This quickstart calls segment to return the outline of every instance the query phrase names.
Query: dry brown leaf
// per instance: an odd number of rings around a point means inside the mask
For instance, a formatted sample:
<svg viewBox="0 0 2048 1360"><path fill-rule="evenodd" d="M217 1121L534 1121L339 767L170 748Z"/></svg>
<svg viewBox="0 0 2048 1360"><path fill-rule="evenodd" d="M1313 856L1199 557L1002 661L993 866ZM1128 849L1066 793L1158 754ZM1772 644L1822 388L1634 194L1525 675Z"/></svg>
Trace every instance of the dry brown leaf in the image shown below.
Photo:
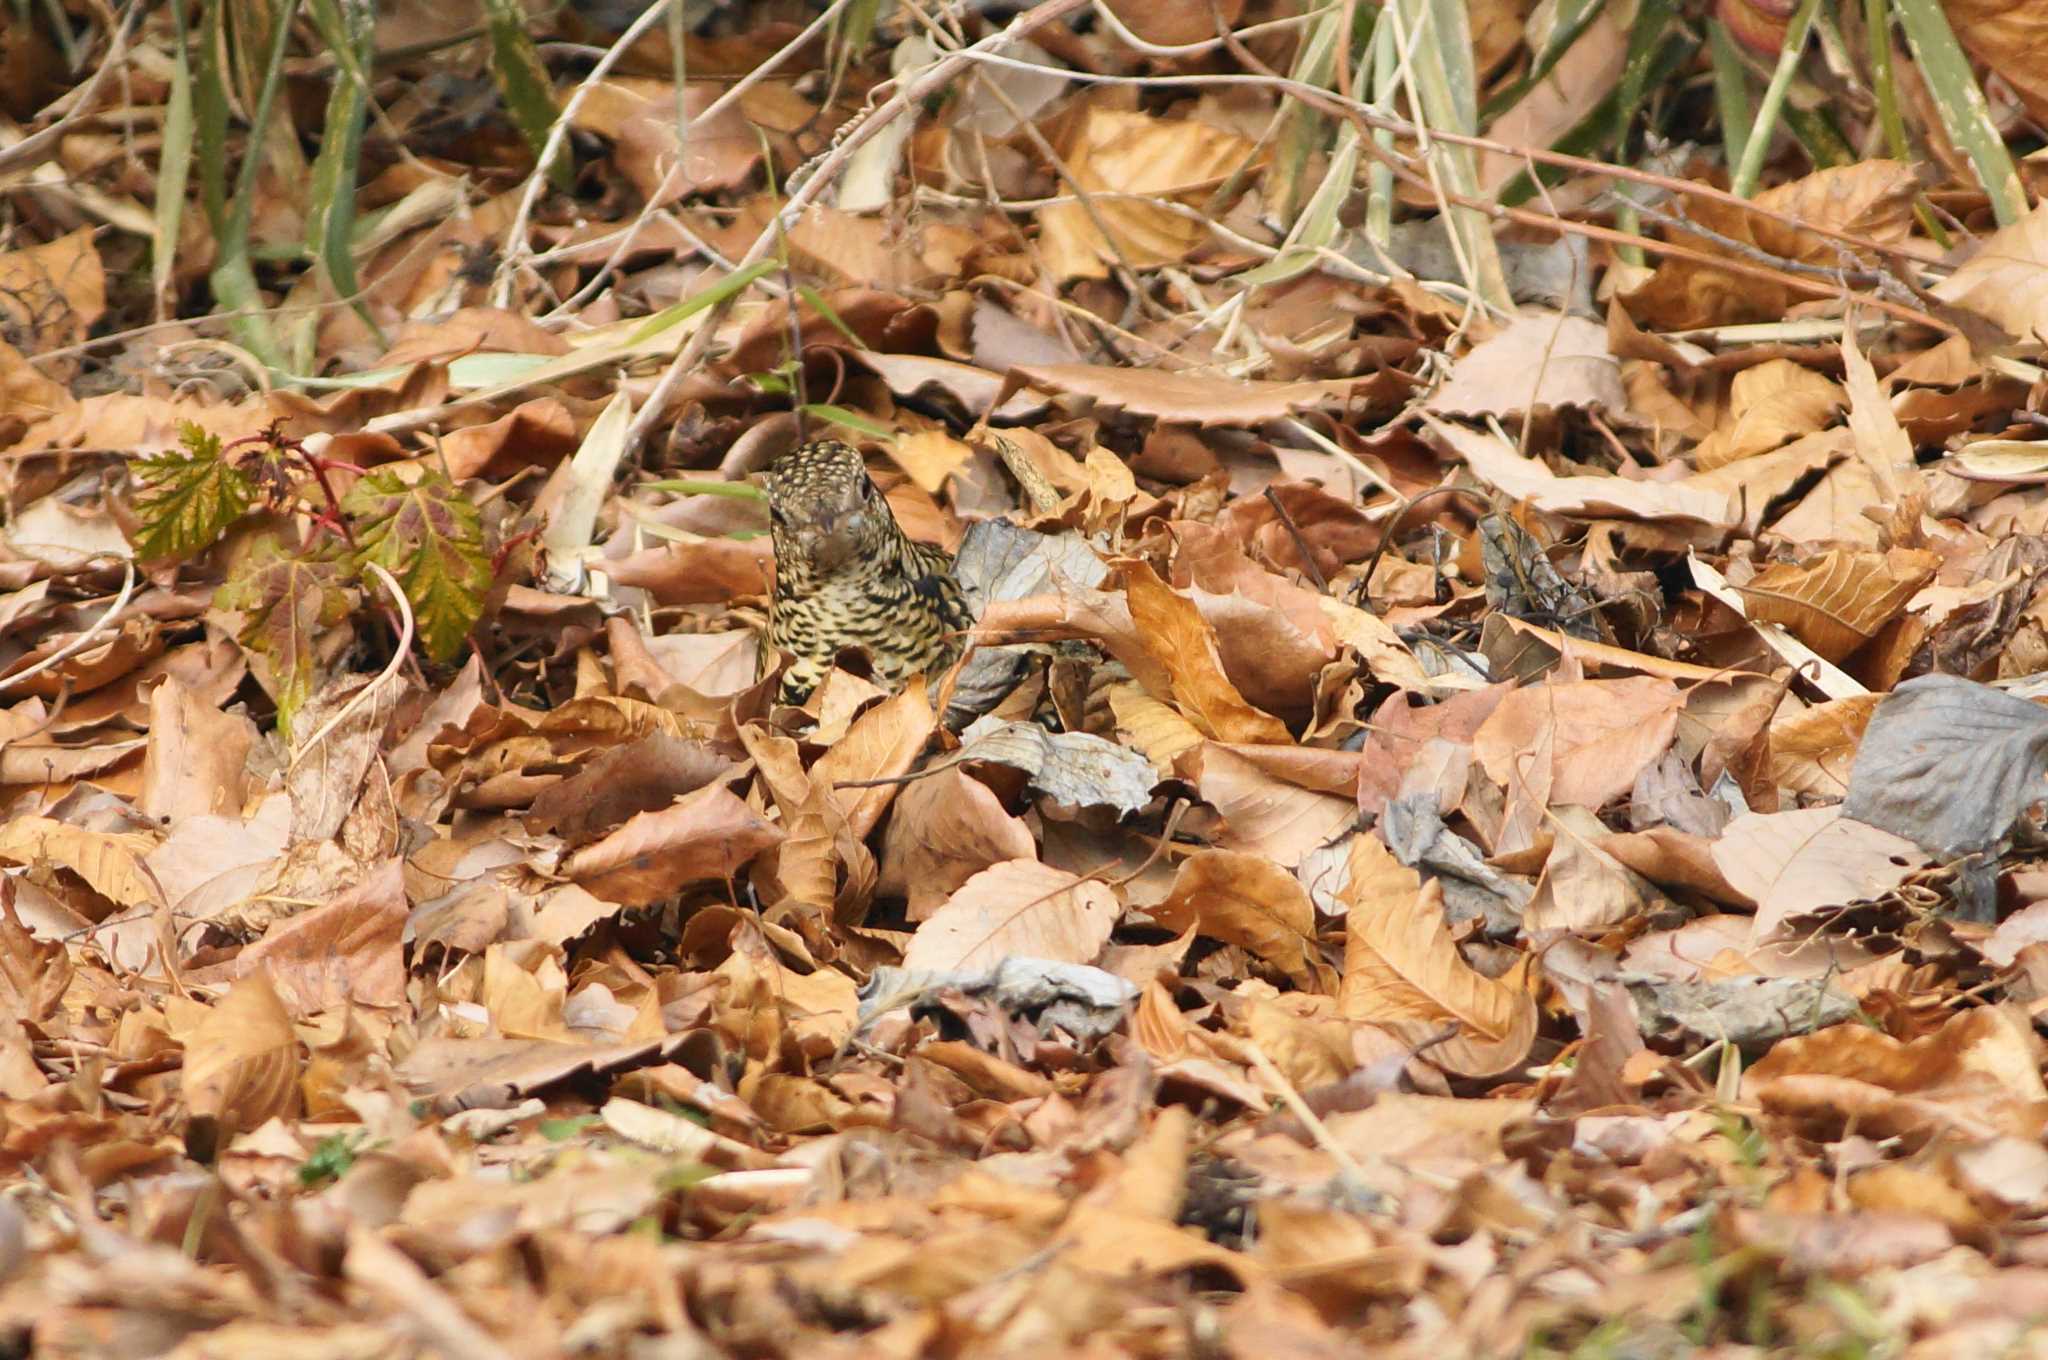
<svg viewBox="0 0 2048 1360"><path fill-rule="evenodd" d="M1182 46L1218 37L1218 23L1226 33L1236 25L1244 6L1244 0L1223 0L1206 7L1191 7L1179 0L1107 0L1107 8L1140 39L1156 46Z"/></svg>
<svg viewBox="0 0 2048 1360"><path fill-rule="evenodd" d="M1299 410L1347 405L1360 384L1349 380L1282 382L1224 378L1156 369L1128 369L1102 364L1019 364L1012 369L1012 379L1046 391L1086 398L1129 413L1204 426L1253 426L1285 417Z"/></svg>
<svg viewBox="0 0 2048 1360"><path fill-rule="evenodd" d="M1178 262L1208 235L1201 218L1175 213L1149 199L1193 199L1214 189L1227 176L1248 166L1256 150L1251 141L1191 118L1163 119L1095 104L1084 112L1064 151L1074 186L1080 193L1097 195L1090 204L1060 203L1039 208L1040 246L1049 272L1058 280L1107 277L1113 268L1150 268Z"/></svg>
<svg viewBox="0 0 2048 1360"><path fill-rule="evenodd" d="M1562 808L1551 816L1549 826L1555 833L1555 842L1522 918L1525 931L1560 929L1590 935L1618 926L1643 912L1650 905L1642 880L1604 847L1607 829L1585 808Z"/></svg>
<svg viewBox="0 0 2048 1360"><path fill-rule="evenodd" d="M2017 93L2035 119L2048 118L2048 17L2030 5L2007 3L2003 0L1947 0L1942 8L1958 39L1973 57L1987 65Z"/></svg>
<svg viewBox="0 0 2048 1360"><path fill-rule="evenodd" d="M1543 683L1506 695L1473 735L1473 749L1491 779L1505 788L1515 779L1540 779L1547 788L1549 803L1575 805L1595 811L1633 787L1638 775L1672 743L1683 698L1676 685L1666 679L1642 678ZM1533 754L1546 747L1540 759Z"/></svg>
<svg viewBox="0 0 2048 1360"><path fill-rule="evenodd" d="M885 833L877 891L907 898L906 918L914 923L928 918L943 901L977 873L1002 861L1034 858L1037 844L1025 822L1009 814L993 790L955 767L909 784L898 798Z"/></svg>
<svg viewBox="0 0 2048 1360"><path fill-rule="evenodd" d="M357 1005L392 1008L405 1002L404 934L409 914L399 859L383 862L355 886L326 903L279 922L220 971L222 977L239 979L258 974L268 979L288 1014L300 1017Z"/></svg>
<svg viewBox="0 0 2048 1360"><path fill-rule="evenodd" d="M1937 1031L1906 1043L1859 1023L1847 1023L1781 1042L1744 1074L1744 1095L1770 1109L1838 1128L1846 1116L1875 1137L1906 1136L1919 1143L1931 1136L1956 1135L1977 1141L2004 1133L2035 1140L2048 1122L2048 1091L2039 1072L2040 1042L2024 1019L2007 1007L1974 1008L1951 1016Z"/></svg>
<svg viewBox="0 0 2048 1360"><path fill-rule="evenodd" d="M1941 558L1926 550L1895 548L1886 554L1838 549L1795 564L1774 564L1763 569L1746 585L1738 587L1751 618L1781 624L1828 661L1839 662L1873 639L1933 577Z"/></svg>
<svg viewBox="0 0 2048 1360"><path fill-rule="evenodd" d="M604 900L632 906L647 905L667 897L692 881L729 878L756 855L780 843L785 836L721 785L711 785L684 796L667 809L637 814L613 833L568 857L563 869L584 888Z"/></svg>
<svg viewBox="0 0 2048 1360"><path fill-rule="evenodd" d="M681 105L690 121L686 139L677 133L677 102L673 84L616 77L588 87L576 106L575 126L617 143L616 164L629 177L645 203L668 204L697 188L734 188L743 183L765 152L765 144L739 107L728 105L717 120L707 121L699 117L724 91L711 81L686 85Z"/></svg>
<svg viewBox="0 0 2048 1360"><path fill-rule="evenodd" d="M1816 230L1799 230L1760 216L1753 221L1758 243L1775 255L1829 267L1839 267L1846 253L1860 259L1865 252L1857 252L1826 232L1836 232L1894 246L1914 233L1913 204L1921 186L1919 168L1910 163L1876 157L1817 170L1800 179L1759 192L1754 199L1758 207L1792 218Z"/></svg>
<svg viewBox="0 0 2048 1360"><path fill-rule="evenodd" d="M1300 882L1272 861L1252 854L1210 850L1197 852L1181 864L1167 899L1149 908L1150 915L1168 930L1179 932L1192 925L1203 935L1241 946L1278 969L1302 990L1328 995L1336 991L1337 974L1323 960L1316 935L1314 905Z"/></svg>
<svg viewBox="0 0 2048 1360"><path fill-rule="evenodd" d="M83 227L39 245L0 253L0 313L13 337L35 336L40 347L55 348L84 340L107 307L106 274L94 244L94 229Z"/></svg>
<svg viewBox="0 0 2048 1360"><path fill-rule="evenodd" d="M252 1130L271 1118L290 1114L297 1104L300 1069L300 1046L289 1015L267 977L260 972L236 982L185 1037L181 1092L191 1116L213 1118L229 1133Z"/></svg>
<svg viewBox="0 0 2048 1360"><path fill-rule="evenodd" d="M1092 963L1100 953L1121 910L1115 895L1107 886L1022 857L996 864L967 880L912 935L904 956L905 968L927 970L987 969L1012 956L1076 963Z"/></svg>
<svg viewBox="0 0 2048 1360"><path fill-rule="evenodd" d="M174 814L213 813L235 816L242 812L245 796L245 764L258 735L253 723L240 714L225 713L172 677L160 682L150 695L150 723L138 807L142 812L168 821Z"/></svg>
<svg viewBox="0 0 2048 1360"><path fill-rule="evenodd" d="M1216 639L1194 602L1170 589L1146 563L1134 560L1123 565L1124 585L1134 625L1146 650L1169 677L1169 693L1165 695L1205 736L1227 741L1287 743L1291 738L1283 722L1249 704L1224 673Z"/></svg>
<svg viewBox="0 0 2048 1360"><path fill-rule="evenodd" d="M2018 340L2038 346L2048 339L2048 202L2042 202L2024 219L1998 230L1980 243L1976 252L1949 276L1935 285L1932 294L1941 301L1984 317Z"/></svg>
<svg viewBox="0 0 2048 1360"><path fill-rule="evenodd" d="M78 828L44 817L17 816L0 826L0 861L29 866L55 866L70 870L103 897L122 907L166 906L144 861L157 842L153 837L134 833L101 833Z"/></svg>
<svg viewBox="0 0 2048 1360"><path fill-rule="evenodd" d="M1693 451L1692 464L1704 473L1766 452L1819 431L1848 403L1841 385L1805 366L1786 359L1773 359L1739 371L1732 381L1728 404L1718 425ZM1698 478L1689 485L1701 485Z"/></svg>
<svg viewBox="0 0 2048 1360"><path fill-rule="evenodd" d="M1380 1025L1412 1044L1431 1038L1450 1026L1458 1033L1430 1050L1430 1060L1469 1077L1503 1072L1523 1061L1535 1036L1536 1012L1532 996L1512 978L1492 980L1473 970L1460 956L1443 916L1440 884L1424 884L1371 834L1361 834L1352 840L1349 881L1344 891L1347 939L1339 1007L1345 1018Z"/></svg>

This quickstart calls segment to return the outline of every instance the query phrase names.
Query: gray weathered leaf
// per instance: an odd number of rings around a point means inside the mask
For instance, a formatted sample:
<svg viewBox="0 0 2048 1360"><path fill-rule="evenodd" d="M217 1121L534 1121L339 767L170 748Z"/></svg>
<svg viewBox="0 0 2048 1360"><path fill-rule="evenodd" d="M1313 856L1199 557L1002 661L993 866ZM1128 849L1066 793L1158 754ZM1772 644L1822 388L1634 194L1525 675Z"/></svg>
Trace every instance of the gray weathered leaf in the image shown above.
<svg viewBox="0 0 2048 1360"><path fill-rule="evenodd" d="M1928 675L1904 682L1882 701L1868 725L1851 777L1844 815L1908 838L1934 853L1951 857L1985 849L2003 837L2026 806L2048 795L2041 776L2048 771L2048 708L1982 684L1947 675Z"/></svg>
<svg viewBox="0 0 2048 1360"><path fill-rule="evenodd" d="M980 720L963 734L968 739L954 760L1001 764L1026 774L1028 791L1069 808L1109 807L1126 816L1149 804L1156 773L1142 754L1085 732L1052 733L1032 723Z"/></svg>

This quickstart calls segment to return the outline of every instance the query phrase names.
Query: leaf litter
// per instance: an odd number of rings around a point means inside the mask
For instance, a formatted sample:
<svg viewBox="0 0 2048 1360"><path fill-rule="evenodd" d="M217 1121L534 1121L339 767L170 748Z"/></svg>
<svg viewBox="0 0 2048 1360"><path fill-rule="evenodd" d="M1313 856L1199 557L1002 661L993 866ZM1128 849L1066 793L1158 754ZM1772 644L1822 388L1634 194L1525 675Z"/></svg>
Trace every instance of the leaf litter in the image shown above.
<svg viewBox="0 0 2048 1360"><path fill-rule="evenodd" d="M2047 455L2041 449L2044 216L1985 170L2040 112L2048 32L2012 6L1950 3L1946 48L1913 7L1844 9L1760 162L1726 136L1787 38L1785 6L1721 4L1705 45L1680 6L1562 16L1479 2L1423 52L1470 52L1481 139L1383 39L1443 7L1050 0L1024 9L790 4L488 8L486 25L417 5L297 32L263 14L13 6L0 22L0 1334L11 1354L167 1356L2036 1354L2048 1215ZM897 523L947 550L981 620L958 667L890 694L853 652L800 709L777 703L767 511L749 476L820 433L857 441Z"/></svg>

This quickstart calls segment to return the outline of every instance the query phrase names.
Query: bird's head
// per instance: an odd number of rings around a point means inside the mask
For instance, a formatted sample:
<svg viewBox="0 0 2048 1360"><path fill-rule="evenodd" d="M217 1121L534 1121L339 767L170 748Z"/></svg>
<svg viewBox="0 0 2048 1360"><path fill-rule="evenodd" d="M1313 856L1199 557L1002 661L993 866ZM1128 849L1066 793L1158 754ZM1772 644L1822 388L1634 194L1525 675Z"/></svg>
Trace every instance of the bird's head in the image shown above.
<svg viewBox="0 0 2048 1360"><path fill-rule="evenodd" d="M778 459L761 478L771 512L771 528L779 570L814 577L830 576L859 561L877 559L898 535L892 511L870 478L858 451L848 444L830 440L807 443Z"/></svg>

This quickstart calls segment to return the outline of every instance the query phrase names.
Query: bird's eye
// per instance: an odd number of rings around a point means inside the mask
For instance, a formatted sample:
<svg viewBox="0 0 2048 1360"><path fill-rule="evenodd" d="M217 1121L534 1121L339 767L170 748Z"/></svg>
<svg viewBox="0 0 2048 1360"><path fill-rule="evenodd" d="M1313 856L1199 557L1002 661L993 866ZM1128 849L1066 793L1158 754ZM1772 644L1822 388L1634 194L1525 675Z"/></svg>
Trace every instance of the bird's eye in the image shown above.
<svg viewBox="0 0 2048 1360"><path fill-rule="evenodd" d="M863 480L863 495L866 500L872 501L878 498L879 494L877 487L871 480Z"/></svg>
<svg viewBox="0 0 2048 1360"><path fill-rule="evenodd" d="M769 509L771 520L774 524L783 525L787 523L787 517L784 511L779 507L771 504Z"/></svg>

